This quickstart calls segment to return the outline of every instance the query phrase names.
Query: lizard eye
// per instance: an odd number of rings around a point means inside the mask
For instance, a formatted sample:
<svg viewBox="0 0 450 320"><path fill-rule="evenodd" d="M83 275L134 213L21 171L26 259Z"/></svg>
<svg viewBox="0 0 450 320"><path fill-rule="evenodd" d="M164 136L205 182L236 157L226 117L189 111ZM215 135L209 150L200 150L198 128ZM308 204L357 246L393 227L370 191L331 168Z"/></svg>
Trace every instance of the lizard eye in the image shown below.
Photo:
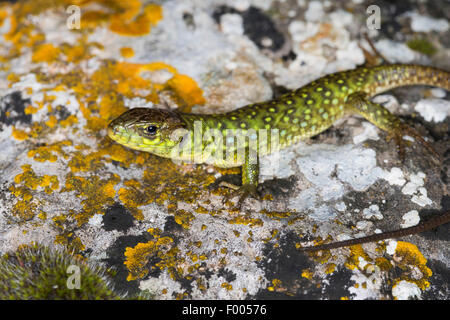
<svg viewBox="0 0 450 320"><path fill-rule="evenodd" d="M153 135L156 134L157 130L157 127L153 125L151 125L145 128L146 133L151 134L149 135Z"/></svg>

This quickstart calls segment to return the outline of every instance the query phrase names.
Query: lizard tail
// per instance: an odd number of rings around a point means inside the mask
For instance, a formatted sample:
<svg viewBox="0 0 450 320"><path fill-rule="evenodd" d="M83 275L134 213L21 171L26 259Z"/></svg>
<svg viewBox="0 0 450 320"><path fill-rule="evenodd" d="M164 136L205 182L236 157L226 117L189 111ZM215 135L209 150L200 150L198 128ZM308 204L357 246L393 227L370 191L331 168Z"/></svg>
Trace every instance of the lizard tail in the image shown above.
<svg viewBox="0 0 450 320"><path fill-rule="evenodd" d="M433 229L439 226L450 222L450 210L442 215L432 218L415 226L410 227L396 230L359 238L336 242L320 245L307 247L303 247L298 250L303 251L311 251L326 250L355 245L370 242L374 242L387 239L403 237L404 236L421 233L422 232Z"/></svg>
<svg viewBox="0 0 450 320"><path fill-rule="evenodd" d="M377 94L396 87L414 85L426 85L438 87L450 91L450 72L436 68L427 66L400 64L392 64L394 65L376 67L372 69L372 77L373 81L369 81L369 86L373 94Z"/></svg>

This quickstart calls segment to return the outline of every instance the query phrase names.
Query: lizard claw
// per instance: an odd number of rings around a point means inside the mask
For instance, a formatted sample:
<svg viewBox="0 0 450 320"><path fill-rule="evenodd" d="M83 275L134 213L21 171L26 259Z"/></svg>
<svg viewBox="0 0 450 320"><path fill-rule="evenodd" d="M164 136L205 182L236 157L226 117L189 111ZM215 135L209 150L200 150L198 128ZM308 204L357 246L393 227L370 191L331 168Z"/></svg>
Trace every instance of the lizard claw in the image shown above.
<svg viewBox="0 0 450 320"><path fill-rule="evenodd" d="M415 129L403 123L399 123L394 131L390 132L387 137L387 142L393 138L398 148L399 157L403 163L405 156L405 146L406 142L403 139L403 135L407 135L412 137L432 154L434 160L440 163L441 159L439 153L426 141L423 138Z"/></svg>
<svg viewBox="0 0 450 320"><path fill-rule="evenodd" d="M226 195L222 201L222 203L224 203L232 199L237 196L239 197L236 207L236 208L240 209L241 208L243 203L248 197L252 197L256 199L259 199L260 197L257 191L257 186L255 185L250 184L246 184L240 187L224 182L220 184L220 186L224 186L233 189L235 189L227 195Z"/></svg>

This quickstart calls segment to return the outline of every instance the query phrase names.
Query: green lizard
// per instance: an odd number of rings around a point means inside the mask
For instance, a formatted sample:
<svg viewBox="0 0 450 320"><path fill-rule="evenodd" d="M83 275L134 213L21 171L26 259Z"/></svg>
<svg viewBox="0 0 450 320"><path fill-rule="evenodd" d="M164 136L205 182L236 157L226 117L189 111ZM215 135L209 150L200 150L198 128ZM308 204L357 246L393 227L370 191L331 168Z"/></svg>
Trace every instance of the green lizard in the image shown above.
<svg viewBox="0 0 450 320"><path fill-rule="evenodd" d="M248 195L255 196L258 183L259 170L258 157L273 152L320 133L332 126L334 122L345 115L358 114L388 133L387 140L394 139L399 149L400 158L404 159L405 147L403 136L408 135L414 138L439 159L439 155L418 133L381 105L370 101L371 97L393 88L411 85L426 85L435 86L450 90L450 72L431 67L415 65L394 64L372 67L362 67L347 71L327 75L271 101L256 103L222 114L189 114L159 109L134 108L126 112L111 122L107 129L109 137L121 144L133 149L149 152L162 157L198 163L210 163L220 167L242 167L242 186L238 187L228 184L223 184L237 190L229 196L240 195L239 206ZM230 132L239 132L233 140L228 139ZM188 145L188 152L179 152ZM241 135L246 138L240 140Z"/></svg>

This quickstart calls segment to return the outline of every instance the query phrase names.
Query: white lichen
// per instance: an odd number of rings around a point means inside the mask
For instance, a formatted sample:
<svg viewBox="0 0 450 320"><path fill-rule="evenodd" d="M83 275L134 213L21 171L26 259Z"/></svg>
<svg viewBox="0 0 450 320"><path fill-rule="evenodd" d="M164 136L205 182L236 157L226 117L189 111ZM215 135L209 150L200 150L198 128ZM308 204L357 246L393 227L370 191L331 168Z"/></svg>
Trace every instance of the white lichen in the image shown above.
<svg viewBox="0 0 450 320"><path fill-rule="evenodd" d="M398 283L392 288L392 294L396 299L401 300L405 300L417 298L420 298L421 294L421 291L419 287L414 283L404 280L403 280Z"/></svg>
<svg viewBox="0 0 450 320"><path fill-rule="evenodd" d="M402 228L405 228L413 226L419 224L420 220L420 217L417 210L411 210L403 215L402 220L403 218L403 222L401 225Z"/></svg>
<svg viewBox="0 0 450 320"><path fill-rule="evenodd" d="M444 121L446 117L450 116L450 101L439 99L429 98L431 99L422 99L416 104L415 109L426 121L432 121L437 123Z"/></svg>

